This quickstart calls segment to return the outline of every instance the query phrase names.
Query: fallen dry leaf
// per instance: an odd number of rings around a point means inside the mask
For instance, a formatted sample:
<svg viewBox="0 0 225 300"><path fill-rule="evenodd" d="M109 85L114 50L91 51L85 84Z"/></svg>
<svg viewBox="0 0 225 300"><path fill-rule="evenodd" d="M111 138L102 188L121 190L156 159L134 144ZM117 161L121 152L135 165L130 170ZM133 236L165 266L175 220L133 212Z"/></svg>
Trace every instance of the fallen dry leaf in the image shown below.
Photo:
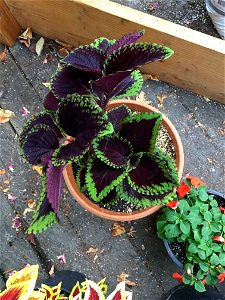
<svg viewBox="0 0 225 300"><path fill-rule="evenodd" d="M58 49L59 55L60 57L64 57L68 55L69 53L69 51L64 47Z"/></svg>
<svg viewBox="0 0 225 300"><path fill-rule="evenodd" d="M42 167L38 166L32 166L32 169L38 173L40 175L42 175Z"/></svg>
<svg viewBox="0 0 225 300"><path fill-rule="evenodd" d="M25 47L29 47L31 42L30 41L32 38L32 32L30 28L28 27L19 37L20 44L21 43L23 43L27 46Z"/></svg>
<svg viewBox="0 0 225 300"><path fill-rule="evenodd" d="M127 278L130 276L124 272L123 272L119 275L117 275L117 281L122 282L124 281L126 285L131 286L137 286L138 284L136 282L128 280Z"/></svg>
<svg viewBox="0 0 225 300"><path fill-rule="evenodd" d="M58 40L55 40L55 42L59 44L65 48L69 50L72 50L73 48L74 47L66 43L62 42Z"/></svg>
<svg viewBox="0 0 225 300"><path fill-rule="evenodd" d="M164 100L168 97L166 94L160 94L156 96L159 101L160 105L163 105Z"/></svg>
<svg viewBox="0 0 225 300"><path fill-rule="evenodd" d="M142 76L144 80L148 80L159 81L159 76L148 74L142 74Z"/></svg>
<svg viewBox="0 0 225 300"><path fill-rule="evenodd" d="M7 59L7 51L8 53L6 45L4 49L0 54L0 62L5 63L6 59Z"/></svg>
<svg viewBox="0 0 225 300"><path fill-rule="evenodd" d="M36 201L33 199L29 199L27 202L28 207L32 210L34 210L36 207Z"/></svg>
<svg viewBox="0 0 225 300"><path fill-rule="evenodd" d="M2 182L5 184L8 185L10 184L10 179L8 178Z"/></svg>
<svg viewBox="0 0 225 300"><path fill-rule="evenodd" d="M0 123L5 123L9 121L10 119L11 118L15 116L15 115L12 111L8 110L5 110L0 108Z"/></svg>
<svg viewBox="0 0 225 300"><path fill-rule="evenodd" d="M126 231L126 230L124 226L118 223L114 223L112 228L111 232L113 236L119 236L127 232Z"/></svg>
<svg viewBox="0 0 225 300"><path fill-rule="evenodd" d="M29 241L34 245L36 245L35 238L34 234L27 234L26 239L27 237L28 242Z"/></svg>
<svg viewBox="0 0 225 300"><path fill-rule="evenodd" d="M27 208L23 211L23 217L26 218L27 213L35 211L33 209Z"/></svg>
<svg viewBox="0 0 225 300"><path fill-rule="evenodd" d="M49 274L51 277L54 273L54 265L52 265L50 271L49 270Z"/></svg>
<svg viewBox="0 0 225 300"><path fill-rule="evenodd" d="M5 169L0 169L0 175L2 175L6 173Z"/></svg>
<svg viewBox="0 0 225 300"><path fill-rule="evenodd" d="M145 103L149 103L149 101L148 101L144 92L145 91L141 91L140 94L139 93L136 97L136 101L140 101Z"/></svg>
<svg viewBox="0 0 225 300"><path fill-rule="evenodd" d="M48 88L50 88L50 82L42 82L42 86L43 85Z"/></svg>
<svg viewBox="0 0 225 300"><path fill-rule="evenodd" d="M41 53L43 49L44 43L45 41L43 37L42 37L37 41L36 45L35 50L38 56L40 56Z"/></svg>
<svg viewBox="0 0 225 300"><path fill-rule="evenodd" d="M98 248L91 248L93 247L90 248L84 253L88 254L93 253L97 253L98 252Z"/></svg>
<svg viewBox="0 0 225 300"><path fill-rule="evenodd" d="M93 260L93 263L95 263L98 257L98 255L96 253Z"/></svg>

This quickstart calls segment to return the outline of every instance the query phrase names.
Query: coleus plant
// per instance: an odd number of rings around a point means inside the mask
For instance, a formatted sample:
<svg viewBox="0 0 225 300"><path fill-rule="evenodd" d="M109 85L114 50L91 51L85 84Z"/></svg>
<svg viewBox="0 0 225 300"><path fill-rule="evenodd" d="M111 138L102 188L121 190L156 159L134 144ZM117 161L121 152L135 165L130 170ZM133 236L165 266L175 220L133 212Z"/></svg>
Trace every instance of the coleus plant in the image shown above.
<svg viewBox="0 0 225 300"><path fill-rule="evenodd" d="M133 203L139 208L166 203L175 196L173 190L178 184L177 170L174 161L170 159L168 155L155 147L156 141L161 125L162 117L161 113L146 113L132 112L125 104L106 112L106 106L108 101L117 96L132 95L139 90L134 87L140 86L140 72L135 69L144 63L167 58L172 54L172 49L147 43L142 44L132 43L144 33L129 34L117 41L112 41L102 38L94 41L90 46L80 47L64 59L64 67L53 76L50 93L45 100L46 110L32 117L25 125L20 140L22 154L32 165L41 164L43 168L41 197L36 211L33 216L33 221L27 232L32 233L40 232L56 221L59 215L61 182L63 169L67 164L74 163L76 180L81 191L86 193L94 201L106 204L119 199ZM72 73L79 73L79 77L70 77ZM71 137L69 143L64 143L67 136ZM85 85L85 91L81 90Z"/></svg>
<svg viewBox="0 0 225 300"><path fill-rule="evenodd" d="M40 289L35 290L35 286L38 275L38 265L33 265L25 267L21 270L14 273L9 277L6 283L6 289L0 292L0 300L7 300L11 299L16 300L132 300L132 292L125 291L125 281L118 284L113 292L106 298L105 294L107 291L107 286L105 283L105 279L102 280L97 284L91 280L87 280L80 284L78 281L72 289L69 295L66 295L61 289L62 281L57 286L51 287L45 284L42 284Z"/></svg>
<svg viewBox="0 0 225 300"><path fill-rule="evenodd" d="M197 178L192 176L188 176L185 181L181 183L177 190L177 200L168 203L157 222L158 237L165 239L170 243L177 242L185 245L184 254L186 258L183 275L174 272L173 277L187 285L194 285L195 289L200 292L205 291L205 284L212 285L223 282L225 278L225 201L222 207L215 197L207 192L205 184Z"/></svg>

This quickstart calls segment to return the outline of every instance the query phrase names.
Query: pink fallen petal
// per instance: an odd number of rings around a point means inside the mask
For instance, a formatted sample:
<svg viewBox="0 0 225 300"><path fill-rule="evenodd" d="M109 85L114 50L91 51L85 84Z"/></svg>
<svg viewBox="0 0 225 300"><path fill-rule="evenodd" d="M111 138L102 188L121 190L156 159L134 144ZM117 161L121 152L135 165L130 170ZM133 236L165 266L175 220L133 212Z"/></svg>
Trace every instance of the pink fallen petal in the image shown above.
<svg viewBox="0 0 225 300"><path fill-rule="evenodd" d="M30 112L26 107L22 107L22 109L20 111L22 116L27 116Z"/></svg>
<svg viewBox="0 0 225 300"><path fill-rule="evenodd" d="M9 164L8 162L7 167L11 172L14 172L14 169L12 164L10 162Z"/></svg>
<svg viewBox="0 0 225 300"><path fill-rule="evenodd" d="M58 261L62 264L66 264L66 259L64 255L65 254L58 256L57 257Z"/></svg>
<svg viewBox="0 0 225 300"><path fill-rule="evenodd" d="M17 197L10 194L8 194L8 200L13 201L15 201Z"/></svg>

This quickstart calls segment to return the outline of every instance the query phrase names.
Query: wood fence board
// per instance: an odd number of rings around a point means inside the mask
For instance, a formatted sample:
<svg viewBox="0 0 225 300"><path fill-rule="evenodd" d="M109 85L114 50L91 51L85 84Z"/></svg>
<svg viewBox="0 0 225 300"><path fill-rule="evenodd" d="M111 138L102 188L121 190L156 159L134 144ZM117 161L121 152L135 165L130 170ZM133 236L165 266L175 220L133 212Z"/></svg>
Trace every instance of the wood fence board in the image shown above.
<svg viewBox="0 0 225 300"><path fill-rule="evenodd" d="M224 41L153 16L132 9L107 0L51 0L47 1L43 0L32 0L28 1L24 0L5 0L12 13L17 19L21 27L25 28L30 26L33 31L50 38L62 40L74 45L81 43L88 43L98 36L105 36L111 38L117 38L126 33L139 30L145 29L146 33L142 40L154 42L167 45L173 49L176 53L168 60L147 65L143 68L143 72L160 76L160 79L178 86L195 92L218 101L225 103L225 88L224 73L225 69L224 48Z"/></svg>

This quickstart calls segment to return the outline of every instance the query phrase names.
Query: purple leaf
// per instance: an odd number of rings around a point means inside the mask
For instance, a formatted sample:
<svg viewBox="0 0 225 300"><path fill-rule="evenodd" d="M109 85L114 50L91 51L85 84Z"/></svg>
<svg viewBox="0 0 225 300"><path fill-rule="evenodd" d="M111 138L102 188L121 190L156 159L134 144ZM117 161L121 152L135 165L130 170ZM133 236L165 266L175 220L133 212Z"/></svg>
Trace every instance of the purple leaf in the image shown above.
<svg viewBox="0 0 225 300"><path fill-rule="evenodd" d="M43 112L33 116L24 126L23 130L20 136L20 144L23 144L30 130L32 130L33 127L37 125L46 125L52 129L59 138L62 138L62 135L59 129L54 122L51 116L48 112Z"/></svg>
<svg viewBox="0 0 225 300"><path fill-rule="evenodd" d="M148 187L154 184L159 185L164 182L168 182L168 180L165 176L164 172L161 169L158 163L152 158L146 155L143 155L139 162L138 166L134 169L130 171L128 175L132 182L134 182L137 187Z"/></svg>
<svg viewBox="0 0 225 300"><path fill-rule="evenodd" d="M84 46L86 47L76 49L74 52L65 57L64 62L78 69L89 73L92 74L102 75L102 67L104 60L104 55L99 49L93 48L89 46Z"/></svg>
<svg viewBox="0 0 225 300"><path fill-rule="evenodd" d="M123 46L131 43L135 43L139 38L143 36L144 32L144 30L143 30L139 32L130 33L126 35L125 35L118 40L117 40L115 44L111 45L108 50L107 53L108 56L112 54L113 52L118 50L119 48Z"/></svg>
<svg viewBox="0 0 225 300"><path fill-rule="evenodd" d="M55 213L58 215L59 209L60 198L61 190L61 184L63 167L61 166L53 166L51 161L49 161L46 174L47 178L47 182L46 186L47 194L48 199Z"/></svg>
<svg viewBox="0 0 225 300"><path fill-rule="evenodd" d="M88 149L89 148L94 137L96 137L96 136L98 132L95 130L90 130L82 133L79 133L76 138L75 141L71 142L71 143L61 147L54 152L53 157L53 161L54 165L64 165L68 162L71 161L75 161L81 157Z"/></svg>
<svg viewBox="0 0 225 300"><path fill-rule="evenodd" d="M105 108L109 100L119 94L122 94L135 82L131 74L131 71L123 71L125 72L120 72L111 75L105 76L91 83L92 88L92 92L97 95L100 99L104 99L103 104L101 101L97 102L100 107Z"/></svg>
<svg viewBox="0 0 225 300"><path fill-rule="evenodd" d="M121 48L116 52L115 52L105 61L104 66L104 70L105 74L113 74L119 71L131 70L131 71L147 63L153 62L159 60L166 59L174 53L171 49L164 47L160 45L145 43L139 43L141 44L134 43L136 44L126 45Z"/></svg>
<svg viewBox="0 0 225 300"><path fill-rule="evenodd" d="M88 171L86 177L87 187L90 194L93 198L96 201L100 201L122 180L125 175L124 170L122 169L116 169L109 166L105 164L105 163L98 159L91 159L88 163Z"/></svg>
<svg viewBox="0 0 225 300"><path fill-rule="evenodd" d="M91 76L85 72L78 70L71 66L67 66L57 72L55 76L53 77L51 87L54 93L58 99L65 98L67 94L72 94L76 93L81 94L88 94L89 92L89 82L91 79L95 79L95 77Z"/></svg>
<svg viewBox="0 0 225 300"><path fill-rule="evenodd" d="M92 99L87 97L82 97L79 95L71 95L64 101L60 103L57 113L57 121L60 127L64 130L66 134L75 138L80 133L92 131L97 133L101 128L106 119L106 115L104 115L99 107L94 107L96 105Z"/></svg>
<svg viewBox="0 0 225 300"><path fill-rule="evenodd" d="M33 127L33 128L28 134L23 145L24 154L29 163L33 164L37 164L41 163L41 159L48 154L59 147L59 143L58 138L54 131L48 126L44 125L37 125Z"/></svg>
<svg viewBox="0 0 225 300"><path fill-rule="evenodd" d="M44 108L50 110L56 111L58 107L59 100L55 97L52 91L50 91L46 96L44 100Z"/></svg>
<svg viewBox="0 0 225 300"><path fill-rule="evenodd" d="M118 137L106 136L102 138L97 140L94 145L94 149L96 152L96 154L101 160L110 165L117 168L124 166L127 161L128 158L132 152L132 147L124 140Z"/></svg>
<svg viewBox="0 0 225 300"><path fill-rule="evenodd" d="M124 118L129 116L131 112L127 106L126 105L122 105L113 109L108 112L108 118L109 122L111 122L114 128L115 132L119 131L122 127L122 122Z"/></svg>
<svg viewBox="0 0 225 300"><path fill-rule="evenodd" d="M160 124L161 124L162 117L160 113L139 113L130 118L129 117L123 122L122 128L120 132L120 136L124 138L132 144L135 153L140 152L147 152L154 147Z"/></svg>

